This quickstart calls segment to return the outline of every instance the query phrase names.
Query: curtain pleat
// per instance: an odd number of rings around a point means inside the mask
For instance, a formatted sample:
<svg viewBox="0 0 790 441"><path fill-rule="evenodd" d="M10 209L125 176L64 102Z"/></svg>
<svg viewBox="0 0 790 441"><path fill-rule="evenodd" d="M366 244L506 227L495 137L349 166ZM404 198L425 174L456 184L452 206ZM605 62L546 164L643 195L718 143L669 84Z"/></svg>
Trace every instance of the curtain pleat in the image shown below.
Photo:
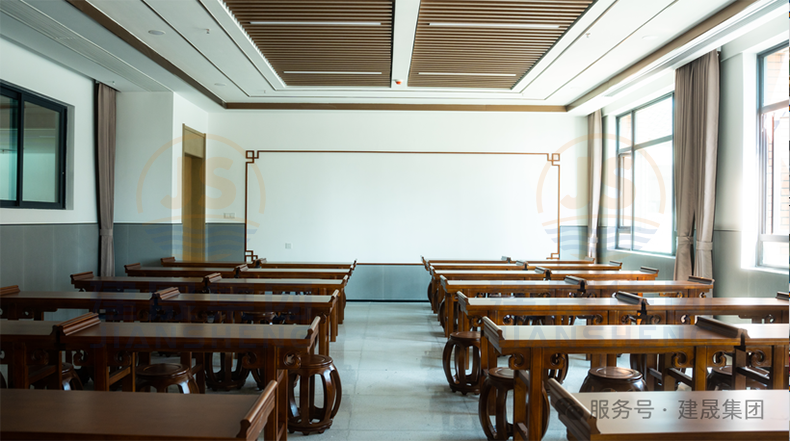
<svg viewBox="0 0 790 441"><path fill-rule="evenodd" d="M676 70L675 84L675 126L674 149L675 162L674 179L675 206L677 234L677 245L674 274L674 280L686 280L692 275L712 278L712 242L715 202L719 101L719 63L718 54L715 50ZM696 232L696 245L693 239Z"/></svg>
<svg viewBox="0 0 790 441"><path fill-rule="evenodd" d="M599 221L600 202L602 187L602 157L603 153L602 114L601 108L588 116L588 177L589 181L588 204L588 226L587 249L587 257L596 258L597 262L598 225Z"/></svg>
<svg viewBox="0 0 790 441"><path fill-rule="evenodd" d="M97 82L95 92L95 134L96 156L97 204L100 233L99 262L99 275L104 276L115 276L114 244L113 237L114 211L114 177L116 134L116 90Z"/></svg>

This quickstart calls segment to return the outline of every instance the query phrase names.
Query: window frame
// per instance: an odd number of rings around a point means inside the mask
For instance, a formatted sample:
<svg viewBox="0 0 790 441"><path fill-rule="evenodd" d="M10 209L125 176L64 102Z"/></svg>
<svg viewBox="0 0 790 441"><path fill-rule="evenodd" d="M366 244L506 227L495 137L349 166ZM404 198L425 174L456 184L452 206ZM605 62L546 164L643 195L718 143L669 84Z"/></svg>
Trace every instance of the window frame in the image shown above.
<svg viewBox="0 0 790 441"><path fill-rule="evenodd" d="M675 109L674 90L631 109L616 116L615 122L616 138L615 154L616 162L615 168L617 179L617 199L615 245L615 249L625 251L637 252L660 256L676 256L676 239L677 235L676 226L674 191L670 194L670 208L672 212L672 226L671 253L665 253L634 249L634 233L635 205L633 201L635 194L635 163L634 152L641 149L666 142L672 142L672 174L670 178L674 184L674 132L675 128L674 123ZM636 112L667 99L671 100L672 135L670 135L637 144L635 135L636 127ZM623 202L623 195L621 165L621 160L624 156L630 158L631 164L631 196L632 200L630 206L631 226L622 226L623 213L621 209ZM621 148L620 119L630 115L631 121L630 146ZM620 233L628 233L630 237L630 247L623 247L620 243Z"/></svg>
<svg viewBox="0 0 790 441"><path fill-rule="evenodd" d="M17 122L18 126L17 141L17 157L16 198L12 200L0 200L0 208L43 209L66 209L66 184L67 138L68 106L52 99L0 80L0 95L17 100ZM57 112L59 125L58 136L58 170L59 176L55 179L59 186L57 194L58 200L54 202L28 201L23 201L24 157L24 125L25 121L24 108L26 102Z"/></svg>
<svg viewBox="0 0 790 441"><path fill-rule="evenodd" d="M780 109L787 109L790 104L790 100L765 105L764 101L765 85L765 69L764 62L765 58L790 46L790 41L787 40L783 42L757 54L757 99L756 108L757 128L756 139L760 198L758 220L758 231L755 258L755 266L765 268L787 270L787 265L776 266L763 263L763 247L765 242L776 243L781 243L790 241L790 236L781 234L766 234L767 217L766 195L768 188L767 165L768 159L767 146L763 140L763 115Z"/></svg>

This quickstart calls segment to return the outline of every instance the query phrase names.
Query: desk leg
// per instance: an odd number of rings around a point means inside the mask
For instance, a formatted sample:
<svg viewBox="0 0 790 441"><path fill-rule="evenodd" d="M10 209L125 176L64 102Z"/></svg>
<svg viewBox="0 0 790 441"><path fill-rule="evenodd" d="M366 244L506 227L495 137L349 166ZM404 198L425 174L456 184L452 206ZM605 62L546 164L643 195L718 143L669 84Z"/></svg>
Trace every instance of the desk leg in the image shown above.
<svg viewBox="0 0 790 441"><path fill-rule="evenodd" d="M772 346L772 359L771 382L770 388L776 390L783 389L787 389L788 372L785 363L788 352L788 346Z"/></svg>
<svg viewBox="0 0 790 441"><path fill-rule="evenodd" d="M542 433L543 409L543 398L542 393L545 374L544 357L544 350L541 348L533 348L529 355L530 383L528 386L528 395L529 411L527 415L527 427L530 440L541 440L543 435ZM525 403L523 398L519 401L515 403ZM514 426L517 424L514 415ZM526 414L526 408L521 414Z"/></svg>
<svg viewBox="0 0 790 441"><path fill-rule="evenodd" d="M446 316L445 329L445 337L449 338L452 332L454 332L455 322L455 296L449 293L445 292L445 312Z"/></svg>
<svg viewBox="0 0 790 441"><path fill-rule="evenodd" d="M93 349L93 363L92 363L94 371L93 375L94 381L94 389L98 391L109 391L109 376L108 353L105 346L99 348Z"/></svg>
<svg viewBox="0 0 790 441"><path fill-rule="evenodd" d="M707 347L699 346L694 349L694 365L692 373L692 390L697 391L706 391L707 367L708 354Z"/></svg>
<svg viewBox="0 0 790 441"><path fill-rule="evenodd" d="M13 348L12 361L9 365L10 370L9 375L9 380L12 384L12 387L18 389L30 389L27 361L28 357L27 346L22 343L14 343Z"/></svg>
<svg viewBox="0 0 790 441"><path fill-rule="evenodd" d="M329 318L325 315L321 315L321 319L319 325L319 347L318 353L321 355L329 356Z"/></svg>
<svg viewBox="0 0 790 441"><path fill-rule="evenodd" d="M261 350L256 356L258 360L263 360L264 383L268 384L270 381L275 380L278 382L275 400L275 407L268 420L264 428L264 439L268 441L287 440L287 423L288 395L288 375L286 370L279 368L279 358L283 355L279 349L272 347Z"/></svg>

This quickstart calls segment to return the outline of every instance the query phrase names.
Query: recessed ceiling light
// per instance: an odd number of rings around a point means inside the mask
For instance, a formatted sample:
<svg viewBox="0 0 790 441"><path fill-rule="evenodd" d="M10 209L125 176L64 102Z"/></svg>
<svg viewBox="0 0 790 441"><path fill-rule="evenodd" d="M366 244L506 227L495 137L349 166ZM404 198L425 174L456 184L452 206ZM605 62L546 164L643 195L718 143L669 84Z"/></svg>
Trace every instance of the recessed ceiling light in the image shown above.
<svg viewBox="0 0 790 441"><path fill-rule="evenodd" d="M457 76L492 76L509 77L513 77L517 74L507 73L465 73L449 72L445 73L439 72L419 72L418 75L434 75Z"/></svg>
<svg viewBox="0 0 790 441"><path fill-rule="evenodd" d="M213 84L216 86L223 87L227 85L224 83L218 82Z"/></svg>
<svg viewBox="0 0 790 441"><path fill-rule="evenodd" d="M355 72L333 71L284 71L285 74L336 74L359 75L379 75L383 72Z"/></svg>
<svg viewBox="0 0 790 441"><path fill-rule="evenodd" d="M270 25L293 26L366 26L379 26L383 23L379 22L346 21L250 21L250 25Z"/></svg>
<svg viewBox="0 0 790 441"><path fill-rule="evenodd" d="M641 38L644 40L654 40L658 38L658 36L656 35L646 35Z"/></svg>
<svg viewBox="0 0 790 441"><path fill-rule="evenodd" d="M152 35L160 36L165 34L165 32L160 30L149 30L148 33Z"/></svg>
<svg viewBox="0 0 790 441"><path fill-rule="evenodd" d="M512 28L535 29L559 29L559 25L544 24L538 23L489 23L471 22L467 23L461 22L431 22L428 26L455 27L480 27L503 28Z"/></svg>

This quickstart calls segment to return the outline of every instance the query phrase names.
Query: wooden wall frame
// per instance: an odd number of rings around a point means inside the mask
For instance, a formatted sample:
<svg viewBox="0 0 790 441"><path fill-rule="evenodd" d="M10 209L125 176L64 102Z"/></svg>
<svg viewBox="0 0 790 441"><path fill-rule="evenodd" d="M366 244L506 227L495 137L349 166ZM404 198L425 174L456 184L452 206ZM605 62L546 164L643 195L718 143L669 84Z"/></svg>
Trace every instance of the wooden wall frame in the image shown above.
<svg viewBox="0 0 790 441"><path fill-rule="evenodd" d="M487 152L473 151L469 152L415 151L355 151L333 150L246 150L245 154L244 209L244 222L245 226L244 237L245 250L244 255L246 260L252 261L260 257L255 251L249 248L247 227L249 223L248 212L249 169L264 153L291 153L295 154L312 153L330 154L334 153L351 154L414 154L437 155L504 155L527 156L544 156L550 167L557 167L557 215L556 252L552 252L550 256L546 257L547 260L560 260L560 188L561 180L560 153L503 152ZM403 263L396 263L379 263L383 265L403 265Z"/></svg>

